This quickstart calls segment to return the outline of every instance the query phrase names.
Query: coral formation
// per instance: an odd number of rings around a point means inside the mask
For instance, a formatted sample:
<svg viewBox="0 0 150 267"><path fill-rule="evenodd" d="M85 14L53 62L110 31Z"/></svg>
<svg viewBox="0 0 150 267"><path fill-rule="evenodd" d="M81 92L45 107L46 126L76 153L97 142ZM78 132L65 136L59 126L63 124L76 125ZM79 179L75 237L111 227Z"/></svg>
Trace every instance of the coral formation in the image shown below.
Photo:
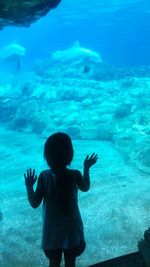
<svg viewBox="0 0 150 267"><path fill-rule="evenodd" d="M32 23L37 20L41 17L47 14L51 9L56 8L61 1L62 0L31 0L33 1L25 0L21 0L23 1L17 0L0 0L0 27L1 29L6 26L8 25L23 26L27 27Z"/></svg>

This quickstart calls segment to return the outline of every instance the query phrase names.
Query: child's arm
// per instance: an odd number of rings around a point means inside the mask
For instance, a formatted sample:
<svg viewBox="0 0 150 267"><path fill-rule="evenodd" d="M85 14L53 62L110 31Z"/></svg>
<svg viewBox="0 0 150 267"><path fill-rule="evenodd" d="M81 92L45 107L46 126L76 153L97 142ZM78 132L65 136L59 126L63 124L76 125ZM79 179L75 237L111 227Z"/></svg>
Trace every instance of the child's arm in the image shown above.
<svg viewBox="0 0 150 267"><path fill-rule="evenodd" d="M90 186L90 176L89 171L90 167L94 165L97 161L98 157L97 154L93 153L90 157L88 156L87 155L84 161L84 164L83 177L81 175L80 178L78 180L78 186L80 190L85 191L85 192L89 190Z"/></svg>
<svg viewBox="0 0 150 267"><path fill-rule="evenodd" d="M30 204L33 208L37 208L40 205L43 198L43 186L42 179L42 175L41 173L38 179L36 191L34 192L33 186L37 179L37 175L35 175L35 170L28 169L27 172L27 174L24 174L25 179L25 183L27 191L28 200Z"/></svg>

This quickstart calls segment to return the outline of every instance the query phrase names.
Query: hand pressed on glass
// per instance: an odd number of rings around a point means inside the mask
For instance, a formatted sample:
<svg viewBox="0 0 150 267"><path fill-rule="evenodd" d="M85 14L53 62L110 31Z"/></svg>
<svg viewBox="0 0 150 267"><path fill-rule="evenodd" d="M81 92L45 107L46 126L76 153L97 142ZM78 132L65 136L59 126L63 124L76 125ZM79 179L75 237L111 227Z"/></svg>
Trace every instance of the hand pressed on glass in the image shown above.
<svg viewBox="0 0 150 267"><path fill-rule="evenodd" d="M84 161L84 165L86 168L90 168L92 166L96 163L98 158L97 154L93 153L90 157L87 155Z"/></svg>
<svg viewBox="0 0 150 267"><path fill-rule="evenodd" d="M31 168L29 169L27 169L26 175L24 172L25 184L27 186L33 186L37 179L37 175L35 173L35 169L32 170Z"/></svg>

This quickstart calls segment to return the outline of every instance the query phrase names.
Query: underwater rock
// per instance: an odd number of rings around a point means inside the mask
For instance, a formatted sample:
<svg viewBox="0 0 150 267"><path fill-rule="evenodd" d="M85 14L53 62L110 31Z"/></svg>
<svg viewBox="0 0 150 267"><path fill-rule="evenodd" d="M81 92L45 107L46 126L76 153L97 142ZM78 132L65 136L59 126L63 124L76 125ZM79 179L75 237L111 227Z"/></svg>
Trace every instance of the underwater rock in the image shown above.
<svg viewBox="0 0 150 267"><path fill-rule="evenodd" d="M149 146L150 142L148 138L150 135L150 78L137 78L133 70L128 70L118 73L115 68L110 70L118 75L115 80L108 81L110 73L104 81L95 80L84 76L76 78L71 76L65 76L70 66L61 64L56 64L52 65L49 59L39 61L39 68L44 71L38 76L35 74L36 70L18 75L7 83L1 83L0 98L1 122L6 123L6 127L13 130L27 132L31 132L45 136L53 131L67 131L72 137L80 139L96 140L113 142L116 149L120 152L132 163L139 169L150 174L150 165L149 158L150 148ZM127 71L130 78L126 77L120 79L121 75L126 75ZM71 64L71 69L78 72L78 68L75 70L75 66Z"/></svg>
<svg viewBox="0 0 150 267"><path fill-rule="evenodd" d="M145 149L144 149L142 153L143 159L143 165L149 168L150 168L150 147L149 147Z"/></svg>
<svg viewBox="0 0 150 267"><path fill-rule="evenodd" d="M36 120L32 121L32 131L37 134L41 134L45 129L46 127L46 123L43 121L39 119L40 120Z"/></svg>
<svg viewBox="0 0 150 267"><path fill-rule="evenodd" d="M3 215L1 211L0 212L0 221L4 220L3 219Z"/></svg>
<svg viewBox="0 0 150 267"><path fill-rule="evenodd" d="M76 87L73 85L72 84L73 88L71 88L68 86L63 85L64 87L63 91L61 87L61 91L60 89L58 96L60 100L67 100L82 101L86 99L84 98L87 98L89 94L89 88L85 88L87 87L81 89L80 86Z"/></svg>
<svg viewBox="0 0 150 267"><path fill-rule="evenodd" d="M71 126L66 129L66 132L70 135L71 135L72 138L80 138L80 127L76 125L75 126Z"/></svg>
<svg viewBox="0 0 150 267"><path fill-rule="evenodd" d="M121 105L117 107L115 111L115 115L118 119L121 118L127 117L130 113L131 111L131 105L129 104L121 104Z"/></svg>
<svg viewBox="0 0 150 267"><path fill-rule="evenodd" d="M82 101L82 105L86 107L88 107L92 106L92 102L93 103L92 99L88 98L86 98Z"/></svg>
<svg viewBox="0 0 150 267"><path fill-rule="evenodd" d="M128 77L124 79L122 79L121 86L126 89L126 88L130 88L131 86L131 88L135 86L136 85L135 78L133 77Z"/></svg>
<svg viewBox="0 0 150 267"><path fill-rule="evenodd" d="M134 148L130 154L130 158L131 162L133 162L138 168L146 173L150 174L150 137L147 137L147 139L145 135L141 141L137 142Z"/></svg>
<svg viewBox="0 0 150 267"><path fill-rule="evenodd" d="M126 130L125 132L124 128L125 129L124 127L123 130L119 130L117 131L115 128L114 141L113 139L116 148L126 156L129 156L129 152L132 151L135 145L134 143L136 139L136 133L135 133L131 130Z"/></svg>
<svg viewBox="0 0 150 267"><path fill-rule="evenodd" d="M28 97L32 94L33 90L33 89L30 83L28 82L24 84L21 89L22 95Z"/></svg>
<svg viewBox="0 0 150 267"><path fill-rule="evenodd" d="M74 113L70 114L70 116L68 116L65 120L65 124L68 124L70 126L71 124L71 126L75 124L76 124L77 120L78 122L79 116L78 112L72 112ZM62 124L62 121L61 122Z"/></svg>
<svg viewBox="0 0 150 267"><path fill-rule="evenodd" d="M30 24L44 16L52 9L56 8L62 0L31 0L33 1L25 0L6 0L4 1L0 1L0 30L4 27L9 25L14 26L22 26L26 27L30 26Z"/></svg>
<svg viewBox="0 0 150 267"><path fill-rule="evenodd" d="M47 78L52 77L56 78L56 76L62 77L75 78L79 78L85 82L90 83L95 83L99 81L104 82L113 82L112 86L112 93L115 93L114 89L118 91L118 87L114 88L113 84L116 82L121 81L120 87L124 90L132 89L132 86L134 86L134 90L138 95L138 90L135 90L135 88L144 88L144 87L139 78L142 78L143 82L147 86L150 75L150 67L147 66L135 68L131 67L126 68L110 65L103 62L97 62L86 60L88 59L82 61L82 56L77 63L77 61L73 64L67 64L64 62L57 62L56 60L52 60L50 56L43 59L39 59L34 62L34 67L35 73L39 76ZM88 73L87 69L90 69ZM95 86L92 87L96 88Z"/></svg>
<svg viewBox="0 0 150 267"><path fill-rule="evenodd" d="M147 93L146 95L146 93L141 97L140 101L141 99L141 104L145 109L146 105L148 107L150 103L150 92L149 94Z"/></svg>
<svg viewBox="0 0 150 267"><path fill-rule="evenodd" d="M12 121L11 120L16 112L17 110L17 101L14 99L10 97L0 97L0 109L1 111L0 122L4 122L3 123L8 121Z"/></svg>
<svg viewBox="0 0 150 267"><path fill-rule="evenodd" d="M97 128L97 139L103 141L112 141L113 139L113 133L109 122L105 123L99 123L98 127Z"/></svg>
<svg viewBox="0 0 150 267"><path fill-rule="evenodd" d="M20 117L15 118L15 120L13 120L13 122L11 126L11 128L18 131L22 131L24 129L28 126L29 122L28 118L24 116L20 116Z"/></svg>
<svg viewBox="0 0 150 267"><path fill-rule="evenodd" d="M103 64L95 65L93 66L93 70L90 76L92 79L104 81L120 80L124 80L123 81L122 87L125 89L126 88L130 88L130 86L132 86L136 84L136 80L132 77L137 77L141 78L146 77L150 77L150 68L149 66L133 67L127 67L129 68L115 66L108 64L107 65L104 61ZM128 81L129 78L129 83Z"/></svg>
<svg viewBox="0 0 150 267"><path fill-rule="evenodd" d="M115 112L116 108L116 104L114 102L110 101L110 98L109 100L108 95L107 95L103 97L105 100L104 102L99 105L99 113L100 115L109 114L113 114Z"/></svg>
<svg viewBox="0 0 150 267"><path fill-rule="evenodd" d="M112 121L112 114L106 114L108 113L101 115L99 117L99 121L100 123L104 123L107 122Z"/></svg>

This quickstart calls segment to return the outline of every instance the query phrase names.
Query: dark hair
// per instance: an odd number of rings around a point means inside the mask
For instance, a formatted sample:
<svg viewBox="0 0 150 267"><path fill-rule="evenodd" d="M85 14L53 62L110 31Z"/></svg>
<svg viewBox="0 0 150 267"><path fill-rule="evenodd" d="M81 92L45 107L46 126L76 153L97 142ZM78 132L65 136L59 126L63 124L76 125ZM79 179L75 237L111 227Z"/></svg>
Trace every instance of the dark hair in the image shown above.
<svg viewBox="0 0 150 267"><path fill-rule="evenodd" d="M71 213L71 209L70 196L72 189L72 182L69 176L69 173L63 168L70 164L73 158L74 153L71 138L66 134L61 132L57 132L48 137L48 138L45 143L44 150L44 158L46 159L47 163L52 169L57 170L58 168L62 169L62 173L56 174L57 176L56 183L58 198L58 204L60 208L66 215L70 215Z"/></svg>
<svg viewBox="0 0 150 267"><path fill-rule="evenodd" d="M67 134L60 132L56 133L55 133L48 137L48 138L45 143L44 150L44 157L46 160L48 165L51 167L57 166L64 167L70 164L73 158L74 153L71 138Z"/></svg>

